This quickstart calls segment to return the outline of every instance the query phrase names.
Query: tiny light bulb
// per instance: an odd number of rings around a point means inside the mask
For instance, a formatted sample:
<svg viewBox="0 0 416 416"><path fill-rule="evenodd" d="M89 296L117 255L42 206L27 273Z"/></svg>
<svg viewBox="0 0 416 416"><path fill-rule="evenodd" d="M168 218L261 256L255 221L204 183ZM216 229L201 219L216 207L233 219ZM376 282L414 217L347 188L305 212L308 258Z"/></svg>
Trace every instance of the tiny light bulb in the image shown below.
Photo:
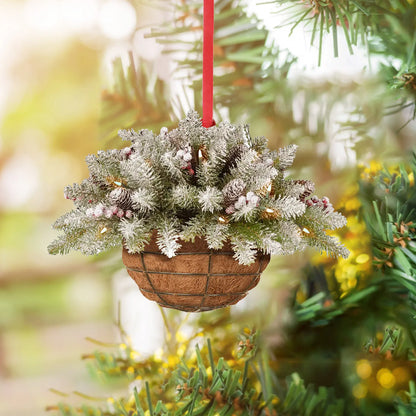
<svg viewBox="0 0 416 416"><path fill-rule="evenodd" d="M265 211L268 213L273 213L274 211L274 210L270 208L266 208Z"/></svg>
<svg viewBox="0 0 416 416"><path fill-rule="evenodd" d="M221 217L218 217L218 221L222 223L225 223L226 221L223 217L219 216Z"/></svg>
<svg viewBox="0 0 416 416"><path fill-rule="evenodd" d="M272 184L270 183L267 188L267 191L270 192L271 192L272 188Z"/></svg>
<svg viewBox="0 0 416 416"><path fill-rule="evenodd" d="M100 232L102 234L106 232L107 230L107 228L105 227L103 227Z"/></svg>
<svg viewBox="0 0 416 416"><path fill-rule="evenodd" d="M302 231L308 234L310 234L310 232L307 228L303 228L303 230Z"/></svg>

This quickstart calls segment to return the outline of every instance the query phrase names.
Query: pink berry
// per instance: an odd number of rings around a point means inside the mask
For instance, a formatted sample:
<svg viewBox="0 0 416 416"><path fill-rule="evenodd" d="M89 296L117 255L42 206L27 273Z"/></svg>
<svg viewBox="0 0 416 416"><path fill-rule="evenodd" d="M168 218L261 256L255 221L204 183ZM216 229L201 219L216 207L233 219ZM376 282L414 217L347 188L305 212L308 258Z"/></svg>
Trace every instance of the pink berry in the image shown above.
<svg viewBox="0 0 416 416"><path fill-rule="evenodd" d="M124 215L124 211L120 209L119 211L118 209L117 216L117 217L122 218Z"/></svg>
<svg viewBox="0 0 416 416"><path fill-rule="evenodd" d="M128 210L125 212L125 217L129 219L132 218L132 211Z"/></svg>

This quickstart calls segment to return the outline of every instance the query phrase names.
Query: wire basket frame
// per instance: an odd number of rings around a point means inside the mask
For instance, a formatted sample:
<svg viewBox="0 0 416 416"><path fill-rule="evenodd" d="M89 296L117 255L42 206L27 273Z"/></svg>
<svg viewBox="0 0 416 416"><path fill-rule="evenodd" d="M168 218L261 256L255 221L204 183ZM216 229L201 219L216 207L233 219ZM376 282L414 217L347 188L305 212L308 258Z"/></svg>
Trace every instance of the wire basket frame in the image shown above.
<svg viewBox="0 0 416 416"><path fill-rule="evenodd" d="M248 291L256 286L260 280L260 276L270 260L270 255L258 253L255 262L248 266L240 265L233 257L234 253L228 241L221 250L213 250L209 249L205 240L197 237L193 243L179 241L183 245L174 258L169 258L160 252L156 243L156 233L154 233L150 242L142 253L136 254L131 254L123 248L123 261L129 274L137 284L142 294L148 299L156 302L162 306L189 312L199 312L212 310L235 304L246 296Z"/></svg>

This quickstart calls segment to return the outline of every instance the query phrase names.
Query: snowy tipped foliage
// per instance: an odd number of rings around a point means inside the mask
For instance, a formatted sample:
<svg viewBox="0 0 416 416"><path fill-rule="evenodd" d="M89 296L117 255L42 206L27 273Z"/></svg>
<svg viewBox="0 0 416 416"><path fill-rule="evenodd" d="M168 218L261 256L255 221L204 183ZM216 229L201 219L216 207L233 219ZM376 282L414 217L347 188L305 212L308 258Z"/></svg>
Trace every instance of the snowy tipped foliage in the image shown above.
<svg viewBox="0 0 416 416"><path fill-rule="evenodd" d="M180 247L180 240L193 240L196 236L205 237L210 248L218 251L228 239L235 252L235 258L242 264L252 264L258 251L270 254L290 254L310 246L337 256L348 257L348 251L336 240L325 232L345 225L345 218L334 210L328 199L311 196L315 186L310 180L286 179L285 171L294 161L297 146L293 144L274 152L267 149L267 140L263 137L250 138L248 126L237 126L224 122L210 128L203 128L198 113L190 112L172 132L163 127L158 135L148 130L119 132L120 138L130 141L131 145L120 150L101 151L86 158L90 176L80 183L65 188L64 196L74 202L76 208L59 218L53 226L64 233L48 247L51 254L66 253L72 248L87 254L94 254L121 244L131 253L141 253L149 240L153 230L157 230L157 245L166 256L172 257Z"/></svg>

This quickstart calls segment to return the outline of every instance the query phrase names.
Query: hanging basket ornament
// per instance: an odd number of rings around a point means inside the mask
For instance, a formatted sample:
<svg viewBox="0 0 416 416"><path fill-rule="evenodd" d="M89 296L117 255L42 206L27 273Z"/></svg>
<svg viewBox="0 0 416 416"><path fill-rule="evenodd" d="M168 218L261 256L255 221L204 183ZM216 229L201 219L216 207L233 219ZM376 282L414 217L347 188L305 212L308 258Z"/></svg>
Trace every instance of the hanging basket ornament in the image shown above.
<svg viewBox="0 0 416 416"><path fill-rule="evenodd" d="M204 0L203 118L192 110L174 131L163 127L158 135L148 130L118 132L121 138L132 143L121 150L100 151L86 159L90 174L83 182L65 188L65 197L75 203L75 209L63 215L53 225L64 233L48 247L50 254L63 254L72 249L92 255L117 246L123 246L122 258L127 270L145 297L163 306L192 312L216 309L237 303L257 284L272 255L287 255L311 246L335 256L348 257L348 250L325 232L344 226L347 220L334 210L328 199L311 196L315 185L309 180L293 180L286 177L285 172L293 164L297 146L290 145L277 151L269 151L265 137L251 138L247 125L237 126L227 122L215 124L213 117L213 0Z"/></svg>

